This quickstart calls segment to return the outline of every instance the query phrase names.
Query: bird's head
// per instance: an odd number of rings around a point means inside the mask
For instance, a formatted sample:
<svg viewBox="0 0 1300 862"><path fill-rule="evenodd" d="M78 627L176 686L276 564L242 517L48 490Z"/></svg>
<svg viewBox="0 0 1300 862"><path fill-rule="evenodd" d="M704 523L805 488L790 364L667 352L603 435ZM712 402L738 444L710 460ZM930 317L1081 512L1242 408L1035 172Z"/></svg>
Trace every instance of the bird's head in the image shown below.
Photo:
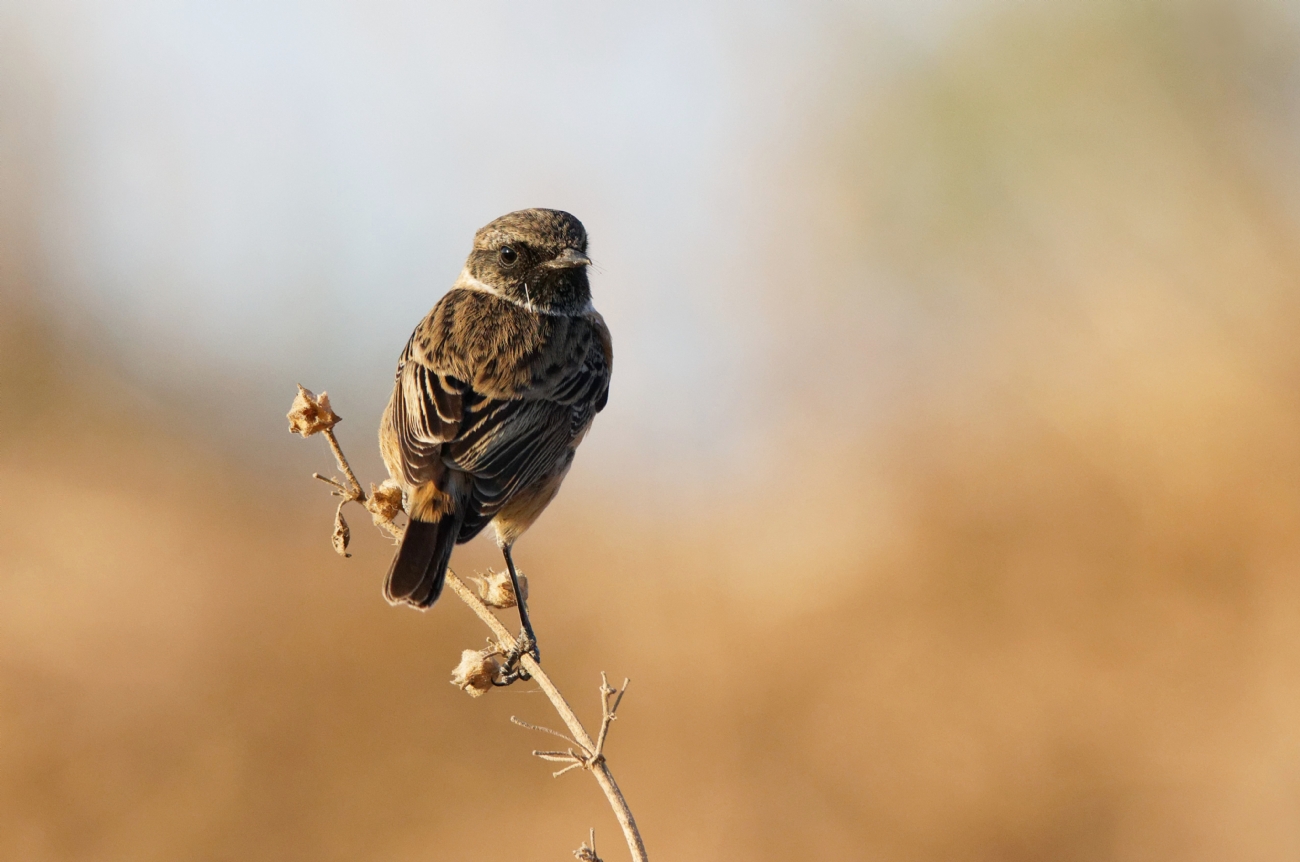
<svg viewBox="0 0 1300 862"><path fill-rule="evenodd" d="M539 310L560 313L576 313L587 307L591 299L586 269L591 262L586 254L587 235L580 221L567 212L545 209L528 209L510 213L496 219L476 232L473 249L466 263L466 273L488 290L513 301Z"/></svg>

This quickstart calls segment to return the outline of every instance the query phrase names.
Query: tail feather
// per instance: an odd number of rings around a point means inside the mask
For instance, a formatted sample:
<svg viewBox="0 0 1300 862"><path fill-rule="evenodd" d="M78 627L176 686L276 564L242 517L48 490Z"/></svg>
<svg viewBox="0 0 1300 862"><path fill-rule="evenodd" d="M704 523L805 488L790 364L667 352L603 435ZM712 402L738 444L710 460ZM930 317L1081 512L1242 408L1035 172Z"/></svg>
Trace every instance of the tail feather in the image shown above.
<svg viewBox="0 0 1300 862"><path fill-rule="evenodd" d="M408 522L404 536L390 567L385 585L385 598L392 604L406 603L419 608L426 608L434 604L441 592L450 559L464 515L449 513L436 522L412 520Z"/></svg>

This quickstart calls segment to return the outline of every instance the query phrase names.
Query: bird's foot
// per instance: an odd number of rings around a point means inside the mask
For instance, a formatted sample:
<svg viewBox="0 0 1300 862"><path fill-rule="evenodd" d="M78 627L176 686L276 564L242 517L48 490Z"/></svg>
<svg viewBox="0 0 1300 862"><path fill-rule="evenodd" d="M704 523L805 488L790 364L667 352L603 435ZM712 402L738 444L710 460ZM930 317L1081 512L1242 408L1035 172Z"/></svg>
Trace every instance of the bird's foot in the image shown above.
<svg viewBox="0 0 1300 862"><path fill-rule="evenodd" d="M526 653L531 655L535 661L540 661L540 654L535 641L525 629L519 635L514 646L505 654L500 674L493 684L497 686L507 686L519 680L527 681L532 678L527 671L519 664L521 657Z"/></svg>

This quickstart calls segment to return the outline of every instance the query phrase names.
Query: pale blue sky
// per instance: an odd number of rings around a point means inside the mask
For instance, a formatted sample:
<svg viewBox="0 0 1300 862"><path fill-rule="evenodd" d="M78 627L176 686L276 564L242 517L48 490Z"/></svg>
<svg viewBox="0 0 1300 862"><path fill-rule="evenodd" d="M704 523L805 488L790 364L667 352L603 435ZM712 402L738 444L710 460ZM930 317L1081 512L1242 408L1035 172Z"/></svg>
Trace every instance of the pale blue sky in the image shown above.
<svg viewBox="0 0 1300 862"><path fill-rule="evenodd" d="M868 34L879 55L854 64L880 77L939 38L956 14L953 2L630 4L569 3L49 1L0 5L0 21L29 61L21 91L41 102L40 241L55 295L72 327L105 339L126 373L154 391L171 391L193 378L214 386L233 435L255 434L279 421L273 410L297 382L330 389L367 426L386 400L392 365L411 329L455 277L476 227L505 211L533 205L568 209L585 221L592 239L596 301L614 329L617 357L615 396L590 449L653 457L659 448L714 458L734 417L755 413L763 392L747 372L765 337L743 299L770 251L753 243L782 218L771 184L800 141L843 51L845 28Z"/></svg>

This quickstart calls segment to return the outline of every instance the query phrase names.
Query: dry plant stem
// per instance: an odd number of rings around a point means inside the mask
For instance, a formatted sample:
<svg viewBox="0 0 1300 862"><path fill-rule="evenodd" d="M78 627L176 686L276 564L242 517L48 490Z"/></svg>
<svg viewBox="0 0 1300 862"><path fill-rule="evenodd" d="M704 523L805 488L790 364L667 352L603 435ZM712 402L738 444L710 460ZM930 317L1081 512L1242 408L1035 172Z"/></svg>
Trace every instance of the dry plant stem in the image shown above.
<svg viewBox="0 0 1300 862"><path fill-rule="evenodd" d="M593 741L567 702L533 657L525 653L518 658L532 680L540 686L570 731L571 737L512 718L516 724L555 735L573 744L579 750L532 752L543 759L570 764L555 775L577 768L589 768L604 792L624 833L634 862L648 862L646 851L630 810L610 771L603 754L603 746L627 684L625 679L622 691L611 687L602 672L602 721L597 740ZM348 526L342 517L343 506L349 502L359 502L371 512L377 526L399 539L405 530L391 520L401 506L398 500L380 500L381 493L372 485L372 499L368 499L332 432L332 426L341 419L331 411L325 392L318 401L312 393L299 386L299 394L289 414L290 430L305 436L323 432L349 485L318 474L312 476L336 488L335 494L341 498L336 514L335 550L346 556ZM453 590L494 633L497 647L509 655L517 646L516 640L488 608L455 573L449 570L446 578ZM591 835L592 846L580 848L577 858L600 860L594 852L594 831Z"/></svg>
<svg viewBox="0 0 1300 862"><path fill-rule="evenodd" d="M350 484L350 490L353 500L364 503L366 499L362 486L355 476L337 441L332 429L326 429L322 432L326 437L340 469L344 473Z"/></svg>
<svg viewBox="0 0 1300 862"><path fill-rule="evenodd" d="M574 856L582 862L604 862L595 850L594 828L589 831L589 843L584 842L577 851L574 852Z"/></svg>
<svg viewBox="0 0 1300 862"><path fill-rule="evenodd" d="M575 761L572 765L589 767L604 792L622 829L634 862L647 862L648 857L633 816L604 759L602 747L617 701L610 707L607 681L602 687L602 694L605 705L599 744L591 738L565 699L540 666L529 654L525 653L519 659L531 677L543 690L572 735L572 739L581 749L592 754L586 759L571 751L561 759ZM447 582L452 589L492 631L503 649L510 650L515 646L515 639L491 611L454 572L448 571Z"/></svg>
<svg viewBox="0 0 1300 862"><path fill-rule="evenodd" d="M344 474L350 485L345 486L337 481L326 477L318 473L314 473L313 477L335 487L342 500L340 507L347 502L357 502L364 505L367 499L362 487L353 472L337 441L332 429L326 429L321 432L326 438L332 450L339 468Z"/></svg>
<svg viewBox="0 0 1300 862"><path fill-rule="evenodd" d="M314 472L313 477L335 488L334 494L340 498L336 513L336 523L346 530L346 524L342 519L342 512L345 505L350 502L359 503L374 515L377 526L386 531L394 539L400 540L405 529L392 521L391 514L382 513L375 506L380 500L368 498L361 484L355 475L331 428L326 428L319 432L324 434L335 457L337 465L347 479L348 485ZM347 545L346 540L343 544L344 551Z"/></svg>

